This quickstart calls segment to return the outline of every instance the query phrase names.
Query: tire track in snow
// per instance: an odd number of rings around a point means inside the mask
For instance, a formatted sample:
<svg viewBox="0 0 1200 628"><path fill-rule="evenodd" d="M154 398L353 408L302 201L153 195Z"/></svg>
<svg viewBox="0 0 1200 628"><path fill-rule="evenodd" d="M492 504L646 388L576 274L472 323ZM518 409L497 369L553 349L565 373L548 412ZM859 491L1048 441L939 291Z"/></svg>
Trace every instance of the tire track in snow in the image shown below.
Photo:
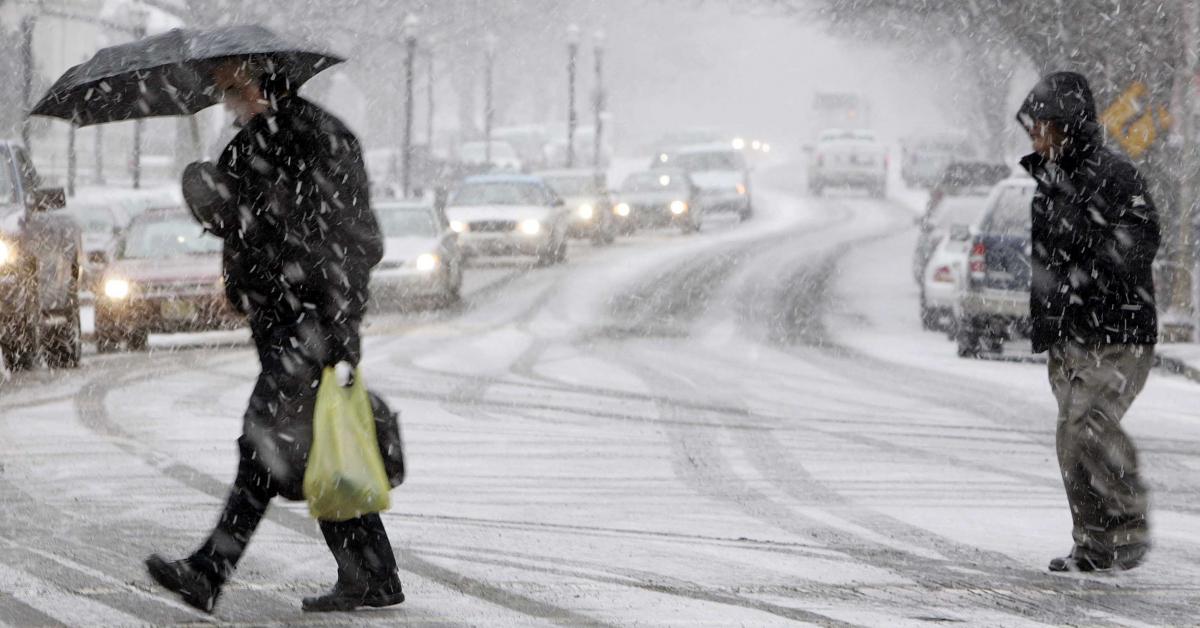
<svg viewBox="0 0 1200 628"><path fill-rule="evenodd" d="M125 430L114 423L107 411L105 400L111 391L163 376L161 370L131 372L120 378L94 381L83 387L76 399L79 416L86 426L170 478L190 488L220 500L225 499L229 487L227 482L214 478L202 471L181 462L171 461L132 438ZM410 550L401 549L397 557L401 569L483 601L500 606L527 616L573 625L602 626L602 622L566 609L506 591L495 586L428 561ZM281 508L269 510L266 518L274 523L322 543L324 539L310 518Z"/></svg>

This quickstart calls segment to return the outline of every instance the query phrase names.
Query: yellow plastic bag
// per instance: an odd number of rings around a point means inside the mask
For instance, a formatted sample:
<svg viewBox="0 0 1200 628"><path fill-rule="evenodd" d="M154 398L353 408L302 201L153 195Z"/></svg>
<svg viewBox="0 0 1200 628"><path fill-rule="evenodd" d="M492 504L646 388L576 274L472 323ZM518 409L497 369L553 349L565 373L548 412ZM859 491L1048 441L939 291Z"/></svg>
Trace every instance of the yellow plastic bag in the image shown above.
<svg viewBox="0 0 1200 628"><path fill-rule="evenodd" d="M323 373L314 408L312 441L303 482L303 491L312 517L322 521L342 521L384 511L390 507L389 484L377 439L374 418L368 394L360 372L356 371L353 385L348 388L339 385L333 368L326 368Z"/></svg>

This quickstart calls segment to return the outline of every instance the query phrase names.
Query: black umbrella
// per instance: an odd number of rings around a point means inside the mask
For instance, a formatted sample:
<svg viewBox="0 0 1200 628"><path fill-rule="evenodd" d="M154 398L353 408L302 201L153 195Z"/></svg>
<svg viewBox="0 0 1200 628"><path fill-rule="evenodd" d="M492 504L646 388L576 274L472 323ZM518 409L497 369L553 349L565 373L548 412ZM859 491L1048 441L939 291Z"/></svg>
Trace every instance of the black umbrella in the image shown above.
<svg viewBox="0 0 1200 628"><path fill-rule="evenodd" d="M271 72L281 73L295 89L325 68L345 60L306 44L284 38L259 25L239 25L206 30L178 29L136 41L102 49L89 60L66 71L29 113L66 119L80 126L147 117L189 115L220 102L220 97L209 74L218 62L231 58L260 59Z"/></svg>

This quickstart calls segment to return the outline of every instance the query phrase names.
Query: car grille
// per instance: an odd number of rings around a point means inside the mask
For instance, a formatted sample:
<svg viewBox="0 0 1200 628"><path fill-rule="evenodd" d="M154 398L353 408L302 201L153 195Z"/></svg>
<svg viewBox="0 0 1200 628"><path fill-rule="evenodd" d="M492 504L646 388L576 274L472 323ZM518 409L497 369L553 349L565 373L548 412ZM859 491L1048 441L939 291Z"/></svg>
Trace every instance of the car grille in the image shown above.
<svg viewBox="0 0 1200 628"><path fill-rule="evenodd" d="M469 232L507 232L516 230L517 226L517 221L501 220L490 220L486 221L473 221L469 223L468 228Z"/></svg>

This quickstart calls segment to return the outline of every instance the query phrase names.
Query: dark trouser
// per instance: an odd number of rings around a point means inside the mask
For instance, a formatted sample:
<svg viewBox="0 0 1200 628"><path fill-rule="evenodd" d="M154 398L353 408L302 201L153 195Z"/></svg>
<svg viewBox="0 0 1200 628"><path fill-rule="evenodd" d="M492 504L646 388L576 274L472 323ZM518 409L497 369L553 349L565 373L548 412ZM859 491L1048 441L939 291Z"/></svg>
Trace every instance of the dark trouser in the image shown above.
<svg viewBox="0 0 1200 628"><path fill-rule="evenodd" d="M207 541L188 559L191 565L221 584L231 576L250 539L266 512L271 499L277 495L277 488L270 475L256 460L254 453L243 438L238 440L241 453L237 476L218 524ZM381 518L376 513L341 522L319 522L320 528L338 566L338 583L347 586L362 586L369 582L377 582L391 577L397 570L394 554Z"/></svg>
<svg viewBox="0 0 1200 628"><path fill-rule="evenodd" d="M1073 520L1073 536L1077 546L1100 555L1114 557L1123 550L1138 551L1149 542L1147 518L1148 496L1138 472L1137 453L1133 443L1120 426L1120 421L1143 387L1153 363L1153 345L1111 345L1090 347L1064 342L1051 348L1048 361L1050 382L1058 402L1057 453Z"/></svg>

